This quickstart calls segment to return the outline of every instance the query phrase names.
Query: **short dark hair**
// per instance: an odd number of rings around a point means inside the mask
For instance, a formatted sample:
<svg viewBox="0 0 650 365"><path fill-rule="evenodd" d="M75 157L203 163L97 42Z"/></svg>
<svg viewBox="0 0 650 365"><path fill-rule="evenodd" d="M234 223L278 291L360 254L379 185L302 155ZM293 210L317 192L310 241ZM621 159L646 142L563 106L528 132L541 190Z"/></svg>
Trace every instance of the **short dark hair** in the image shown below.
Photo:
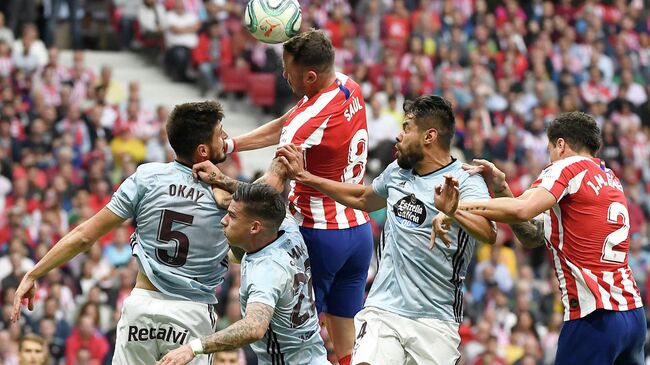
<svg viewBox="0 0 650 365"><path fill-rule="evenodd" d="M277 230L281 224L285 216L285 203L280 193L269 185L260 183L240 183L232 197L232 201L244 203L244 210L252 219L259 219L268 223L272 229Z"/></svg>
<svg viewBox="0 0 650 365"><path fill-rule="evenodd" d="M191 158L194 151L199 144L208 143L212 139L215 126L220 123L224 116L223 108L220 103L213 101L205 101L201 102L193 102L177 105L170 114L166 124L166 128L170 144L177 156L187 159Z"/></svg>
<svg viewBox="0 0 650 365"><path fill-rule="evenodd" d="M563 138L573 151L579 152L586 149L591 155L595 155L601 146L602 142L600 130L594 118L588 114L581 112L574 111L560 114L552 121L547 130L547 135L550 143L551 142L554 146L559 138Z"/></svg>
<svg viewBox="0 0 650 365"><path fill-rule="evenodd" d="M324 72L333 68L334 60L334 49L330 40L324 32L320 30L311 29L310 31L304 32L293 37L283 44L284 51L293 56L293 62L298 65L313 68L318 72Z"/></svg>
<svg viewBox="0 0 650 365"><path fill-rule="evenodd" d="M413 115L415 123L422 132L432 128L438 130L438 139L440 146L446 149L451 149L451 142L455 132L455 118L451 103L443 97L430 94L426 94L416 98L415 100L405 102L403 107L405 114L409 114Z"/></svg>
<svg viewBox="0 0 650 365"><path fill-rule="evenodd" d="M32 333L28 333L23 336L19 339L19 351L23 349L23 344L26 342L34 342L39 344L44 347L45 347L45 339L42 337L36 334Z"/></svg>

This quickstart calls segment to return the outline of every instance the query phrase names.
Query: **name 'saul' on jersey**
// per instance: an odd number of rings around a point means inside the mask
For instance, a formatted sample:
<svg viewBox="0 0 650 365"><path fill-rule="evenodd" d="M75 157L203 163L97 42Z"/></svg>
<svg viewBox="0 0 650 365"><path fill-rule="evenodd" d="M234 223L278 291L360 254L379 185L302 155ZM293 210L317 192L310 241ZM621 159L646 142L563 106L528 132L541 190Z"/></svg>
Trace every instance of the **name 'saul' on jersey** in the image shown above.
<svg viewBox="0 0 650 365"><path fill-rule="evenodd" d="M344 113L344 116L348 122L350 121L355 114L361 110L363 110L363 106L360 102L358 98L359 97L353 97L351 101L349 106L347 108Z"/></svg>

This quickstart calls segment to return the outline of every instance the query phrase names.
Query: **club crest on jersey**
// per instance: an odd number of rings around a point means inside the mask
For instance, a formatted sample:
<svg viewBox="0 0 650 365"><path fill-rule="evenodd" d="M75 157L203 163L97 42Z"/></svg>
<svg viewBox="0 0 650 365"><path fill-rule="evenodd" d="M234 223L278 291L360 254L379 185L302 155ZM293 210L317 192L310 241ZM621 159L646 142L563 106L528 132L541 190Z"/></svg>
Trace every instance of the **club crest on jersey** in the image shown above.
<svg viewBox="0 0 650 365"><path fill-rule="evenodd" d="M398 222L403 225L413 228L422 225L426 219L427 214L425 204L416 198L414 194L409 195L404 197L398 201L393 206L393 211Z"/></svg>

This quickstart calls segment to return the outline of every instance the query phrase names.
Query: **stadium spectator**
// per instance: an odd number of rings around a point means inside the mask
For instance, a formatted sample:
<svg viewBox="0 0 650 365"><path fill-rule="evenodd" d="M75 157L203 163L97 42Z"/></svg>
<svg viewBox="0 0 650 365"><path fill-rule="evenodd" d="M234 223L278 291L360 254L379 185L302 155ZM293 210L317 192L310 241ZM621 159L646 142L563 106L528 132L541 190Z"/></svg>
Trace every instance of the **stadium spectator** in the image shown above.
<svg viewBox="0 0 650 365"><path fill-rule="evenodd" d="M173 10L167 12L165 21L166 27L165 38L165 42L167 49L165 55L165 64L168 72L175 81L184 81L188 79L187 70L189 68L191 59L191 50L197 46L199 40L197 32L200 28L201 24L196 13L186 7L183 0L175 0Z"/></svg>

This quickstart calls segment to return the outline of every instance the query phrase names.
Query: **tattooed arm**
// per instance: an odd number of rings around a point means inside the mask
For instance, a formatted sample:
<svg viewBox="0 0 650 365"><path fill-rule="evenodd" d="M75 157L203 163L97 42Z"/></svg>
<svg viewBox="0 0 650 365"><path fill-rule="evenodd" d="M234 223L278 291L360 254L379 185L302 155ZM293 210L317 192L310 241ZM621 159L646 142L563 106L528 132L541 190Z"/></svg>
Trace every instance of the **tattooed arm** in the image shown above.
<svg viewBox="0 0 650 365"><path fill-rule="evenodd" d="M236 349L257 341L264 336L269 326L274 310L273 308L267 305L259 303L252 303L247 306L247 312L245 317L226 328L209 336L202 337L200 340L203 349L202 353L211 353ZM166 354L156 365L174 365L187 364L195 358L191 343L177 348Z"/></svg>
<svg viewBox="0 0 650 365"><path fill-rule="evenodd" d="M529 221L518 223L513 223L509 225L517 238L525 248L533 248L543 246L545 243L545 239L543 221L540 219L535 218ZM507 184L499 191L495 191L494 194L495 198L502 197L514 197L508 185ZM524 194L530 193L528 189Z"/></svg>
<svg viewBox="0 0 650 365"><path fill-rule="evenodd" d="M545 239L544 232L543 221L538 219L534 219L527 222L509 224L513 232L518 239L525 248L532 248L539 247L545 244Z"/></svg>
<svg viewBox="0 0 650 365"><path fill-rule="evenodd" d="M205 353L210 353L229 350L236 349L259 340L264 337L274 312L274 308L265 304L257 303L252 303L247 306L245 317L228 327L209 336L203 337L201 340Z"/></svg>

